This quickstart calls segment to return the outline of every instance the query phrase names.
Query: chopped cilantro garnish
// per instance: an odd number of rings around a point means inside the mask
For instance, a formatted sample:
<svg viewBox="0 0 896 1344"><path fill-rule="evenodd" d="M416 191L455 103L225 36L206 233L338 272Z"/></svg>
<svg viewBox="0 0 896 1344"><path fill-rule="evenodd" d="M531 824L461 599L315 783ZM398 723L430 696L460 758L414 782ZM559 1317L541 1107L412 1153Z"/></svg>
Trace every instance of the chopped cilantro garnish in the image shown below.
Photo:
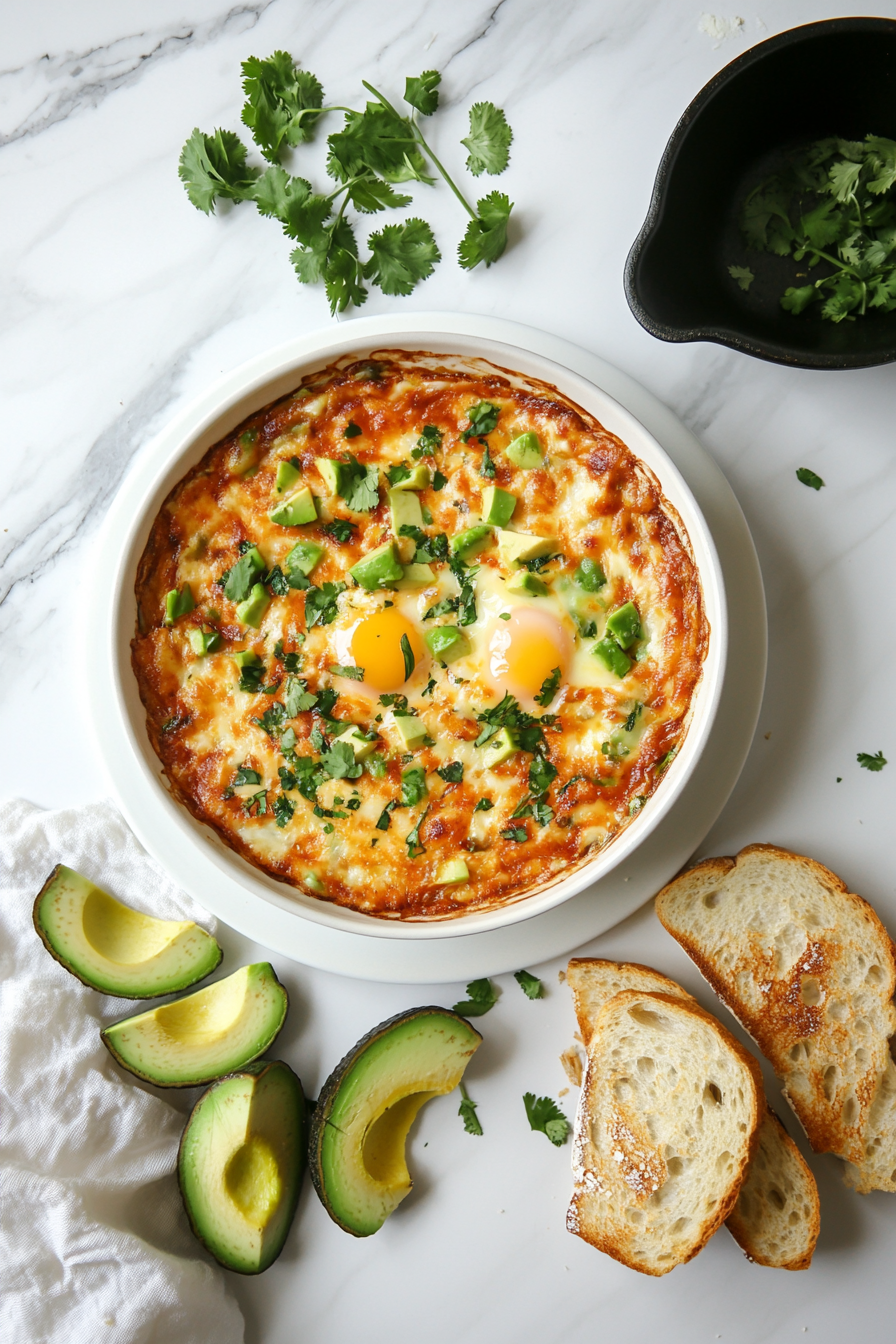
<svg viewBox="0 0 896 1344"><path fill-rule="evenodd" d="M545 801L543 799L533 802L533 814L534 818L539 825L543 827L549 824L553 818L554 814L553 808Z"/></svg>
<svg viewBox="0 0 896 1344"><path fill-rule="evenodd" d="M429 806L427 806L419 817L415 827L406 835L405 842L407 846L409 859L414 859L421 856L425 852L425 848L420 841L419 836L420 828L429 811Z"/></svg>
<svg viewBox="0 0 896 1344"><path fill-rule="evenodd" d="M412 473L409 467L404 463L389 467L387 474L388 479L391 486L396 486L401 482L410 478Z"/></svg>
<svg viewBox="0 0 896 1344"><path fill-rule="evenodd" d="M461 1096L461 1101L458 1113L463 1120L465 1132L479 1136L484 1134L476 1112L476 1104L469 1096L462 1081L459 1085Z"/></svg>
<svg viewBox="0 0 896 1344"><path fill-rule="evenodd" d="M401 635L400 648L402 653L404 664L405 680L408 680L413 673L416 663L415 657L406 633Z"/></svg>
<svg viewBox="0 0 896 1344"><path fill-rule="evenodd" d="M321 754L321 766L332 779L349 778L358 778L362 773L362 766L356 763L353 750L349 743L336 741L330 749Z"/></svg>
<svg viewBox="0 0 896 1344"><path fill-rule="evenodd" d="M379 499L379 473L376 465L364 466L353 455L347 454L347 460L343 460L343 482L341 494L348 508L356 512L367 512L376 507Z"/></svg>
<svg viewBox="0 0 896 1344"><path fill-rule="evenodd" d="M878 753L872 754L862 752L857 754L857 760L861 767L873 772L880 772L888 762L881 751L876 752Z"/></svg>
<svg viewBox="0 0 896 1344"><path fill-rule="evenodd" d="M387 803L380 816L375 824L376 829L383 831L387 831L391 823L391 813L400 805L396 799Z"/></svg>
<svg viewBox="0 0 896 1344"><path fill-rule="evenodd" d="M323 532L331 537L338 543L344 543L351 540L353 531L357 530L357 524L345 519L335 519L322 528Z"/></svg>
<svg viewBox="0 0 896 1344"><path fill-rule="evenodd" d="M422 457L433 456L435 449L441 446L443 436L441 431L436 425L426 424L412 452L412 457L418 460Z"/></svg>
<svg viewBox="0 0 896 1344"><path fill-rule="evenodd" d="M559 791L559 796L561 796L578 782L591 782L588 776L581 774L579 775L575 775L562 786Z"/></svg>
<svg viewBox="0 0 896 1344"><path fill-rule="evenodd" d="M441 491L448 481L448 478L440 470L436 469L433 475L432 482L432 487L436 492Z"/></svg>
<svg viewBox="0 0 896 1344"><path fill-rule="evenodd" d="M296 781L295 786L302 795L309 801L315 802L316 797L316 789L323 776L323 772L311 756L297 756L293 763Z"/></svg>
<svg viewBox="0 0 896 1344"><path fill-rule="evenodd" d="M295 809L295 804L282 793L275 798L272 806L272 810L278 827L282 828L286 826L293 817Z"/></svg>
<svg viewBox="0 0 896 1344"><path fill-rule="evenodd" d="M489 448L487 442L485 444L479 471L480 476L487 479L494 479L496 474L495 466L490 454Z"/></svg>
<svg viewBox="0 0 896 1344"><path fill-rule="evenodd" d="M330 624L338 614L337 597L346 589L345 582L336 582L326 582L320 587L312 586L307 589L305 601L305 612L306 624L309 629L316 625Z"/></svg>
<svg viewBox="0 0 896 1344"><path fill-rule="evenodd" d="M826 484L822 478L810 469L803 467L796 470L796 475L798 480L805 485L818 491Z"/></svg>
<svg viewBox="0 0 896 1344"><path fill-rule="evenodd" d="M350 420L343 432L343 437L350 439L360 436L362 432L361 428L354 422Z"/></svg>
<svg viewBox="0 0 896 1344"><path fill-rule="evenodd" d="M252 720L263 729L265 733L272 737L276 736L277 730L288 716L286 707L282 702L276 701L260 716Z"/></svg>
<svg viewBox="0 0 896 1344"><path fill-rule="evenodd" d="M538 1098L532 1093L525 1093L523 1100L531 1130L545 1133L554 1146L562 1146L568 1137L570 1126L569 1121L553 1100L547 1096Z"/></svg>
<svg viewBox="0 0 896 1344"><path fill-rule="evenodd" d="M242 552L239 560L222 576L225 596L236 604L247 600L252 587L266 570L266 566L259 552L253 543L240 543L248 548Z"/></svg>
<svg viewBox="0 0 896 1344"><path fill-rule="evenodd" d="M639 702L637 702L626 719L624 725L624 730L630 733L634 729L637 719L643 711L643 705Z"/></svg>
<svg viewBox="0 0 896 1344"><path fill-rule="evenodd" d="M339 676L357 681L363 681L365 674L365 669L354 665L342 665L334 664L328 666L328 671L333 675Z"/></svg>
<svg viewBox="0 0 896 1344"><path fill-rule="evenodd" d="M252 768L243 765L238 768L234 777L231 787L237 787L255 784L259 784L263 781L260 773Z"/></svg>
<svg viewBox="0 0 896 1344"><path fill-rule="evenodd" d="M414 766L403 771L401 783L401 805L407 807L414 806L423 800L427 792L424 768L420 766Z"/></svg>
<svg viewBox="0 0 896 1344"><path fill-rule="evenodd" d="M367 772L374 778L383 778L386 774L386 763L384 757L378 753L374 753L365 761Z"/></svg>
<svg viewBox="0 0 896 1344"><path fill-rule="evenodd" d="M463 441L468 442L471 437L477 437L486 435L495 429L500 413L500 408L492 403L486 401L482 401L467 408L468 428L460 435Z"/></svg>
<svg viewBox="0 0 896 1344"><path fill-rule="evenodd" d="M457 597L450 597L442 600L428 609L424 615L423 619L427 620L450 614L458 610L460 599Z"/></svg>
<svg viewBox="0 0 896 1344"><path fill-rule="evenodd" d="M522 843L528 840L528 833L525 827L518 826L516 827L508 827L500 831L501 838L518 843Z"/></svg>
<svg viewBox="0 0 896 1344"><path fill-rule="evenodd" d="M306 682L297 676L292 675L287 678L284 699L287 715L291 718L302 712L309 710L318 703L318 696L308 691Z"/></svg>
<svg viewBox="0 0 896 1344"><path fill-rule="evenodd" d="M481 978L466 984L467 999L454 1004L454 1011L465 1018L481 1016L488 1012L497 1002L497 993L489 978Z"/></svg>
<svg viewBox="0 0 896 1344"><path fill-rule="evenodd" d="M547 709L557 692L561 678L561 669L558 667L553 669L549 675L544 681L538 694L535 698L536 702Z"/></svg>
<svg viewBox="0 0 896 1344"><path fill-rule="evenodd" d="M430 677L425 688L421 693L421 697L431 696L436 684L435 678Z"/></svg>
<svg viewBox="0 0 896 1344"><path fill-rule="evenodd" d="M436 772L442 779L449 783L457 783L462 781L464 773L464 765L460 762L455 761L438 768Z"/></svg>
<svg viewBox="0 0 896 1344"><path fill-rule="evenodd" d="M544 996L544 988L541 980L525 970L521 970L513 974L515 979L529 999L537 999Z"/></svg>
<svg viewBox="0 0 896 1344"><path fill-rule="evenodd" d="M487 811L492 809L494 805L492 801L484 797L477 801L473 809L474 812Z"/></svg>
<svg viewBox="0 0 896 1344"><path fill-rule="evenodd" d="M318 691L318 702L317 709L318 713L324 716L328 716L334 707L339 697L339 693L333 688L325 688Z"/></svg>
<svg viewBox="0 0 896 1344"><path fill-rule="evenodd" d="M265 577L264 582L270 586L273 593L277 596L284 596L288 594L290 590L290 585L287 579L279 565L272 568Z"/></svg>

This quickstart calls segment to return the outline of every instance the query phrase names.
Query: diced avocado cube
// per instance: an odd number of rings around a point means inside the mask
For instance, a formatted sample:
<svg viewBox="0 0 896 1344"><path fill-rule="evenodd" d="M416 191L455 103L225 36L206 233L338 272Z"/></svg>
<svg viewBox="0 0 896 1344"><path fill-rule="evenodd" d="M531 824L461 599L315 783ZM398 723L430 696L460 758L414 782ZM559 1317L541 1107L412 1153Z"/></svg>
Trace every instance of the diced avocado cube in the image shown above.
<svg viewBox="0 0 896 1344"><path fill-rule="evenodd" d="M641 622L637 608L633 602L629 601L612 612L607 618L606 627L607 632L612 635L618 645L623 649L629 648L639 637L641 633Z"/></svg>
<svg viewBox="0 0 896 1344"><path fill-rule="evenodd" d="M288 573L299 572L307 577L312 572L324 553L324 547L312 541L303 540L296 543L286 557L285 564Z"/></svg>
<svg viewBox="0 0 896 1344"><path fill-rule="evenodd" d="M315 464L324 482L330 495L341 495L345 480L345 465L337 460L326 458L315 458Z"/></svg>
<svg viewBox="0 0 896 1344"><path fill-rule="evenodd" d="M268 516L273 523L283 526L298 526L316 521L317 514L314 496L307 485L302 485L300 489L269 511Z"/></svg>
<svg viewBox="0 0 896 1344"><path fill-rule="evenodd" d="M368 741L357 725L353 724L332 741L337 742L344 742L351 746L356 761L363 760L376 750L376 740Z"/></svg>
<svg viewBox="0 0 896 1344"><path fill-rule="evenodd" d="M484 523L475 525L452 538L450 544L451 553L460 558L466 560L486 549L493 542L493 530L490 525Z"/></svg>
<svg viewBox="0 0 896 1344"><path fill-rule="evenodd" d="M444 862L439 868L436 879L437 884L444 885L468 882L470 876L467 864L461 857Z"/></svg>
<svg viewBox="0 0 896 1344"><path fill-rule="evenodd" d="M505 527L512 517L517 501L517 496L496 486L489 486L483 491L482 502L482 517L484 523L501 528Z"/></svg>
<svg viewBox="0 0 896 1344"><path fill-rule="evenodd" d="M395 483L392 488L403 491L420 491L428 488L431 482L431 475L429 467L423 463L419 463L410 469L410 475Z"/></svg>
<svg viewBox="0 0 896 1344"><path fill-rule="evenodd" d="M192 627L188 633L188 638L193 651L197 657L202 657L209 653L217 651L221 647L222 641L220 634L215 631L206 632L198 627Z"/></svg>
<svg viewBox="0 0 896 1344"><path fill-rule="evenodd" d="M589 558L583 558L577 568L573 577L576 584L586 592L598 592L606 583L606 577L602 568L597 562Z"/></svg>
<svg viewBox="0 0 896 1344"><path fill-rule="evenodd" d="M393 586L398 590L405 591L419 589L429 586L435 582L435 574L430 564L413 562L404 566L404 577Z"/></svg>
<svg viewBox="0 0 896 1344"><path fill-rule="evenodd" d="M397 557L394 539L361 557L349 571L356 583L370 592L397 582L403 578L403 568Z"/></svg>
<svg viewBox="0 0 896 1344"><path fill-rule="evenodd" d="M260 583L256 583L252 588L246 600L238 604L236 610L237 620L243 624L255 628L259 627L271 600L270 596L264 586Z"/></svg>
<svg viewBox="0 0 896 1344"><path fill-rule="evenodd" d="M231 656L236 664L241 670L247 667L257 667L263 665L263 661L254 650L245 650L233 653Z"/></svg>
<svg viewBox="0 0 896 1344"><path fill-rule="evenodd" d="M181 590L174 589L169 591L166 596L164 625L172 626L178 618L194 609L195 604L189 584L185 584Z"/></svg>
<svg viewBox="0 0 896 1344"><path fill-rule="evenodd" d="M423 528L423 520L420 501L416 494L393 488L388 491L388 499L393 533L398 537L402 526L407 525Z"/></svg>
<svg viewBox="0 0 896 1344"><path fill-rule="evenodd" d="M626 653L622 651L614 639L610 637L605 637L593 646L592 654L599 658L610 671L620 678L625 677L632 665L632 661Z"/></svg>
<svg viewBox="0 0 896 1344"><path fill-rule="evenodd" d="M468 655L472 649L467 635L457 627L449 625L442 625L426 633L425 638L426 643L434 658L442 662L448 664Z"/></svg>
<svg viewBox="0 0 896 1344"><path fill-rule="evenodd" d="M525 570L521 570L516 573L507 585L507 591L511 593L517 593L534 596L546 596L550 591L548 585L536 575Z"/></svg>
<svg viewBox="0 0 896 1344"><path fill-rule="evenodd" d="M483 747L483 763L486 768L491 768L514 755L519 749L516 737L511 729L504 727Z"/></svg>
<svg viewBox="0 0 896 1344"><path fill-rule="evenodd" d="M317 895L324 895L326 890L325 885L318 875L313 872L306 872L302 879L306 887Z"/></svg>
<svg viewBox="0 0 896 1344"><path fill-rule="evenodd" d="M399 735L407 747L411 748L420 744L424 738L428 736L426 725L420 718L411 716L399 716L394 718L394 725Z"/></svg>
<svg viewBox="0 0 896 1344"><path fill-rule="evenodd" d="M526 470L540 467L543 462L541 443L536 433L530 431L524 433L513 440L507 447L505 451L507 458L520 469Z"/></svg>
<svg viewBox="0 0 896 1344"><path fill-rule="evenodd" d="M301 475L300 469L291 461L281 461L278 466L275 481L275 494L280 495L286 494L300 479Z"/></svg>
<svg viewBox="0 0 896 1344"><path fill-rule="evenodd" d="M498 547L500 562L509 569L520 563L553 553L557 546L557 537L542 537L532 534L501 530L498 535Z"/></svg>

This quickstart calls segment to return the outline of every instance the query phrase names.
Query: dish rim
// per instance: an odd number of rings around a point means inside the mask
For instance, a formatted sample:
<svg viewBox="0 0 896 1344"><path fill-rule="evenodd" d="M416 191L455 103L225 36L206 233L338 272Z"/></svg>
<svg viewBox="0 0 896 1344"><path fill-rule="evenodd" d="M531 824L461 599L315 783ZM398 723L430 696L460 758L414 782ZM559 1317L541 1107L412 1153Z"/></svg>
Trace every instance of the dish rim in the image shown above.
<svg viewBox="0 0 896 1344"><path fill-rule="evenodd" d="M95 584L94 640L105 675L90 678L93 717L106 764L125 811L147 848L189 889L202 867L202 902L247 935L278 943L283 914L352 934L407 942L464 936L496 930L543 914L608 875L635 851L674 806L706 746L719 703L727 656L727 604L721 568L710 530L682 474L659 443L631 412L589 379L539 352L495 336L491 319L449 314L421 314L358 319L292 339L259 354L214 382L171 419L137 457L109 511L99 548L105 562L104 582ZM534 892L485 910L434 921L386 920L304 895L242 859L170 795L145 730L145 715L130 665L130 642L134 626L133 575L157 509L173 484L234 424L294 386L304 374L352 351L363 355L387 347L475 356L553 384L592 413L656 473L665 494L684 522L697 561L712 635L694 713L684 744L647 808L603 851ZM114 573L109 571L109 545L115 549ZM260 919L264 907L273 917Z"/></svg>
<svg viewBox="0 0 896 1344"><path fill-rule="evenodd" d="M890 348L872 357L865 353L808 354L776 341L760 341L728 326L708 324L677 326L658 320L643 304L636 285L636 271L644 248L661 225L665 211L667 188L680 150L694 122L721 89L754 64L783 48L836 31L887 31L896 37L896 18L883 16L845 16L820 20L788 29L756 44L727 64L700 89L681 115L669 138L659 163L645 220L629 251L624 267L623 282L628 305L639 324L655 338L671 343L712 342L754 357L795 368L830 371L877 367L896 362L896 335Z"/></svg>

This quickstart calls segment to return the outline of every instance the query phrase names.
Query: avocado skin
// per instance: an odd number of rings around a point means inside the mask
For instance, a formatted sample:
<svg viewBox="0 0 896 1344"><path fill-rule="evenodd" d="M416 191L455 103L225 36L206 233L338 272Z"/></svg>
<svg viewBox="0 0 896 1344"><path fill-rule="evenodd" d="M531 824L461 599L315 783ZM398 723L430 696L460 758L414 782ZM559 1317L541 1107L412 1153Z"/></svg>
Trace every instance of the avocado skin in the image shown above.
<svg viewBox="0 0 896 1344"><path fill-rule="evenodd" d="M163 1081L158 1077L148 1075L123 1058L109 1039L107 1033L110 1029L126 1021L135 1014L128 1015L109 1024L100 1031L101 1041L119 1066L136 1077L157 1087L174 1088L184 1088L205 1086L233 1073L245 1072L253 1060L247 1061L236 1070L229 1070L227 1074L201 1077L173 1082ZM279 980L273 968L268 964L273 981L282 991L282 1010L275 1030L255 1057L256 1059L270 1048L282 1029L285 1022L289 1006L288 992Z"/></svg>
<svg viewBox="0 0 896 1344"><path fill-rule="evenodd" d="M183 1132L179 1146L176 1168L179 1189L192 1232L209 1253L228 1270L249 1276L264 1272L281 1254L293 1222L302 1185L306 1165L309 1107L300 1079L284 1061L259 1060L219 1079L208 1088L196 1102ZM204 1101L217 1087L233 1078L245 1076L259 1078L269 1069L283 1071L285 1081L290 1081L295 1085L299 1131L296 1153L297 1168L288 1200L282 1235L270 1248L273 1254L267 1254L257 1268L249 1269L229 1262L218 1253L211 1239L197 1223L185 1188L184 1169L185 1157L192 1125L201 1122L201 1108Z"/></svg>
<svg viewBox="0 0 896 1344"><path fill-rule="evenodd" d="M47 936L40 919L40 910L43 899L57 879L64 865L56 864L37 895L32 910L33 924L38 935L49 954L65 969L84 985L109 997L115 997L132 1001L157 998L189 988L211 975L223 959L223 951L216 941L217 957L213 964L198 968L197 974L161 992L157 987L141 994L131 987L125 992L115 990L86 978L55 949Z"/></svg>
<svg viewBox="0 0 896 1344"><path fill-rule="evenodd" d="M467 1020L451 1010L438 1005L429 1005L398 1013L374 1028L358 1041L333 1070L321 1089L312 1113L309 1137L309 1171L314 1188L330 1217L345 1231L356 1237L370 1235L356 1230L338 1216L328 1197L322 1168L321 1151L324 1133L344 1080L361 1055L391 1030L416 1018L434 1015L457 1021L481 1041L483 1037Z"/></svg>

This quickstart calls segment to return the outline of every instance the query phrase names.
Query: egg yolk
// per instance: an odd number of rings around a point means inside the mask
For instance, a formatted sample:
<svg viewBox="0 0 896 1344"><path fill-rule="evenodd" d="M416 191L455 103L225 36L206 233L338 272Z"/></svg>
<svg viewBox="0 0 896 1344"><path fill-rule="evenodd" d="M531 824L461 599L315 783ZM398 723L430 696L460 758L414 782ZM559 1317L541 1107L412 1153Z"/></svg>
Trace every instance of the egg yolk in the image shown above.
<svg viewBox="0 0 896 1344"><path fill-rule="evenodd" d="M534 699L544 682L558 666L561 672L565 677L569 659L569 636L557 619L547 613L524 608L520 608L512 613L509 621L496 623L490 643L491 661L491 674L518 699Z"/></svg>
<svg viewBox="0 0 896 1344"><path fill-rule="evenodd" d="M414 626L396 608L385 608L360 621L352 636L351 651L356 665L364 669L364 681L375 690L382 692L394 691L402 686L408 678L405 653L402 647L402 637L406 637L416 666L424 656L422 641Z"/></svg>

